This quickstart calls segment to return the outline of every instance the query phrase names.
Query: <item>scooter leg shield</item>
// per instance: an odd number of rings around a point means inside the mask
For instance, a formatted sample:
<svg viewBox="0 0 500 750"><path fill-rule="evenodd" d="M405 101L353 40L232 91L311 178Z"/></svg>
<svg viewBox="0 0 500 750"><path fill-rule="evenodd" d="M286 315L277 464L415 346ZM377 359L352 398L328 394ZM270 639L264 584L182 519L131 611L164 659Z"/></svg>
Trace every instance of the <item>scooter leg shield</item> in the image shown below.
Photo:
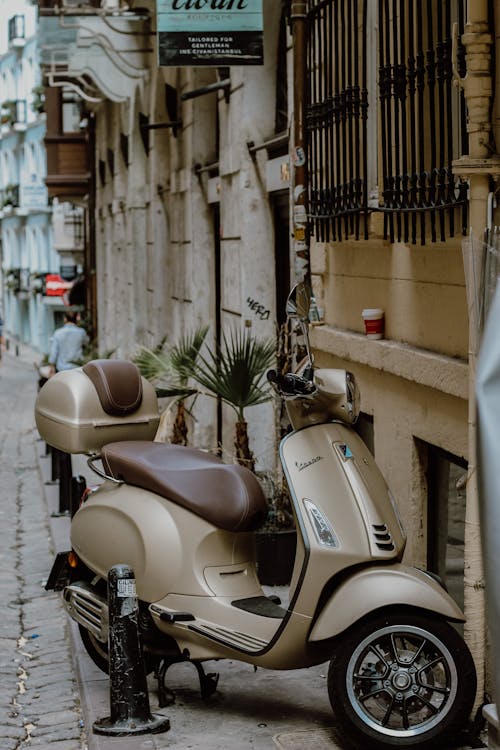
<svg viewBox="0 0 500 750"><path fill-rule="evenodd" d="M310 633L309 641L316 642L338 635L367 614L386 607L395 605L410 606L442 616L446 620L462 622L466 619L460 609L449 595L433 577L423 571L397 563L390 566L367 568L354 574L339 586L323 608Z"/></svg>

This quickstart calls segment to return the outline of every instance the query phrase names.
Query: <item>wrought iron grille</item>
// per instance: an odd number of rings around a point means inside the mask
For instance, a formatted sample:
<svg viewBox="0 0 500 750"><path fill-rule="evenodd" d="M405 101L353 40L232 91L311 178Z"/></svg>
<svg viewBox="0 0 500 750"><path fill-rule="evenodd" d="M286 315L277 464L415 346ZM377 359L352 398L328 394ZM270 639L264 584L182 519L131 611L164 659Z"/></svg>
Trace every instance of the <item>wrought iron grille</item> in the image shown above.
<svg viewBox="0 0 500 750"><path fill-rule="evenodd" d="M368 47L367 24L367 4L375 0L309 0L308 21L309 100L307 104L308 151L310 172L309 205L315 235L322 240L367 236L369 211L378 210L384 212L384 235L386 239L425 244L426 239L443 241L458 231L465 233L467 225L467 183L452 175L452 161L467 151L465 104L462 93L453 86L451 26L456 22L459 39L463 32L465 11L463 0L378 0L378 52ZM378 203L369 206L368 128L378 128ZM374 64L378 67L377 91L370 91L367 73ZM378 112L368 120L368 101L377 101ZM464 51L459 43L459 67L464 74Z"/></svg>
<svg viewBox="0 0 500 750"><path fill-rule="evenodd" d="M367 236L368 197L367 192L367 115L368 105L366 24L367 0L310 0L308 16L308 42L309 100L306 106L306 125L308 133L309 195L309 208L316 234L322 240L339 239L352 233L359 239L361 221L363 234Z"/></svg>

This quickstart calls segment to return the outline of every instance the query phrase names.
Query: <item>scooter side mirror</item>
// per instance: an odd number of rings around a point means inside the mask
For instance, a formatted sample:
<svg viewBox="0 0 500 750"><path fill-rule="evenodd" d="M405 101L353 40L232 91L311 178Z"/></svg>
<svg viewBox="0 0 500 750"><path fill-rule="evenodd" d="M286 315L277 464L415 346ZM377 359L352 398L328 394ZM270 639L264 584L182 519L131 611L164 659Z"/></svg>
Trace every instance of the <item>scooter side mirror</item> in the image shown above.
<svg viewBox="0 0 500 750"><path fill-rule="evenodd" d="M288 297L285 310L287 315L290 319L297 320L301 328L306 349L308 363L304 371L308 380L313 381L313 358L310 348L308 330L310 305L311 303L311 291L309 286L303 282L298 282L292 289Z"/></svg>
<svg viewBox="0 0 500 750"><path fill-rule="evenodd" d="M303 282L299 282L291 290L286 303L286 313L289 318L295 319L301 322L307 322L309 319L309 313L311 298L311 293L309 287Z"/></svg>

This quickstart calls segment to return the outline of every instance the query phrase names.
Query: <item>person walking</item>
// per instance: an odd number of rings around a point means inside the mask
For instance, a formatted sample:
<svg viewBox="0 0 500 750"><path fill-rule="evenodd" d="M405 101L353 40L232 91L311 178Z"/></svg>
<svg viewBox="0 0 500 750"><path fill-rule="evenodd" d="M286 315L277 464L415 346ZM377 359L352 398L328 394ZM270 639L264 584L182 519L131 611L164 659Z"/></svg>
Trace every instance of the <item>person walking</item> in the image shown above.
<svg viewBox="0 0 500 750"><path fill-rule="evenodd" d="M86 331L81 327L77 325L77 314L66 310L64 314L64 325L56 330L51 338L49 355L48 359L49 365L49 378L56 373L78 367L78 360L82 359L84 347L89 340ZM53 473L59 480L59 514L65 514L71 509L71 491L73 471L71 455L52 446Z"/></svg>
<svg viewBox="0 0 500 750"><path fill-rule="evenodd" d="M72 369L78 366L77 362L82 359L84 346L88 343L88 337L84 329L77 325L77 314L72 312L67 311L64 315L64 325L55 331L50 343L50 348L48 361L51 369L51 374L65 370Z"/></svg>

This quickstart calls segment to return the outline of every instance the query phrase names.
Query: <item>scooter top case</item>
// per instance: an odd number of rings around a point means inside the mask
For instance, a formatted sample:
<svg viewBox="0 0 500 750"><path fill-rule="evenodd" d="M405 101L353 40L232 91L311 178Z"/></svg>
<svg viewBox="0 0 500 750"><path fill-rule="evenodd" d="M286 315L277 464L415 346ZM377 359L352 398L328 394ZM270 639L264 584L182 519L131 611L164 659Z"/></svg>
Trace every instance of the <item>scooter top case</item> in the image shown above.
<svg viewBox="0 0 500 750"><path fill-rule="evenodd" d="M160 420L155 389L140 373L137 367L132 362L117 360L94 360L81 367L57 373L40 389L35 406L35 417L38 430L41 436L48 444L68 453L80 454L97 452L107 443L118 440L153 440Z"/></svg>

